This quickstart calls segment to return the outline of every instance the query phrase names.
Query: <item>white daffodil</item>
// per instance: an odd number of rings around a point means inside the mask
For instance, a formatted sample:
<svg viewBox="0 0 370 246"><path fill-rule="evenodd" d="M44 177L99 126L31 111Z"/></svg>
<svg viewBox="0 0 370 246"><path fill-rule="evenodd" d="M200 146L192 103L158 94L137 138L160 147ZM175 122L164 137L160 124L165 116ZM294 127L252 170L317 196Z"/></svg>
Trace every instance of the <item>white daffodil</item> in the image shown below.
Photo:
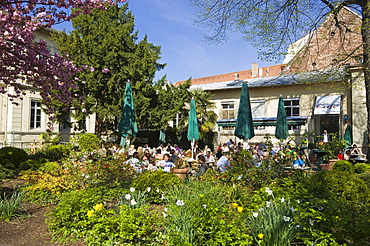
<svg viewBox="0 0 370 246"><path fill-rule="evenodd" d="M262 212L264 209L262 207L257 210L260 212Z"/></svg>
<svg viewBox="0 0 370 246"><path fill-rule="evenodd" d="M273 193L273 192L270 188L266 187L266 193L267 191L268 195L272 195Z"/></svg>
<svg viewBox="0 0 370 246"><path fill-rule="evenodd" d="M206 209L207 209L207 205L205 204L203 204L203 208Z"/></svg>
<svg viewBox="0 0 370 246"><path fill-rule="evenodd" d="M130 200L131 198L131 194L126 194L125 197L126 200Z"/></svg>
<svg viewBox="0 0 370 246"><path fill-rule="evenodd" d="M151 190L151 188L149 187L147 187L147 192L150 192Z"/></svg>
<svg viewBox="0 0 370 246"><path fill-rule="evenodd" d="M290 217L286 216L283 216L283 218L285 222L289 222L290 221Z"/></svg>
<svg viewBox="0 0 370 246"><path fill-rule="evenodd" d="M177 200L176 205L179 206L183 206L184 205L184 201L182 200Z"/></svg>
<svg viewBox="0 0 370 246"><path fill-rule="evenodd" d="M130 189L130 193L131 191L133 193L135 190L135 188L131 187Z"/></svg>
<svg viewBox="0 0 370 246"><path fill-rule="evenodd" d="M252 214L254 217L258 217L258 213L257 212L253 212Z"/></svg>
<svg viewBox="0 0 370 246"><path fill-rule="evenodd" d="M166 213L164 212L162 212L163 217L165 218L166 217Z"/></svg>
<svg viewBox="0 0 370 246"><path fill-rule="evenodd" d="M284 201L285 203L285 198L283 196L281 199L282 204Z"/></svg>
<svg viewBox="0 0 370 246"><path fill-rule="evenodd" d="M267 201L266 203L266 207L270 207L271 206L271 202Z"/></svg>
<svg viewBox="0 0 370 246"><path fill-rule="evenodd" d="M133 206L137 204L135 199L132 199L130 202L131 205Z"/></svg>
<svg viewBox="0 0 370 246"><path fill-rule="evenodd" d="M168 210L167 206L166 208L165 206L164 211L167 212Z"/></svg>

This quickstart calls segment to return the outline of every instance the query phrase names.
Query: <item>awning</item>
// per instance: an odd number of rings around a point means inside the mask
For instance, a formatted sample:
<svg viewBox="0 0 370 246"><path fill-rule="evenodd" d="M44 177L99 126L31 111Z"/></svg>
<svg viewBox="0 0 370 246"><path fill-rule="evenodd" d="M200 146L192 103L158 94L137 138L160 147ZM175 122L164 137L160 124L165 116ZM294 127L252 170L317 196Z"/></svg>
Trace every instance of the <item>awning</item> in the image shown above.
<svg viewBox="0 0 370 246"><path fill-rule="evenodd" d="M254 126L275 126L276 124L276 117L266 117L264 118L254 118L253 121ZM305 125L307 121L307 117L305 116L296 116L294 117L287 117L288 125ZM223 126L221 127L229 126L233 126L235 127L237 119L222 119L217 121L218 126Z"/></svg>
<svg viewBox="0 0 370 246"><path fill-rule="evenodd" d="M329 114L340 114L341 110L341 95L332 95L328 96L318 96L316 100L314 111L315 116L316 115Z"/></svg>

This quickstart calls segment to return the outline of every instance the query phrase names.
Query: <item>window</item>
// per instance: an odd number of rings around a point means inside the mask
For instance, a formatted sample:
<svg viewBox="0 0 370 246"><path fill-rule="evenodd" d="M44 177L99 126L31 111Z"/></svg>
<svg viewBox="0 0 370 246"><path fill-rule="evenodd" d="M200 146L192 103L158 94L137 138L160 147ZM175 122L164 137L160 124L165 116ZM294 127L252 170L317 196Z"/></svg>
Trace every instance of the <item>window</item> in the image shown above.
<svg viewBox="0 0 370 246"><path fill-rule="evenodd" d="M32 100L31 102L31 106L30 123L30 129L34 129L42 127L41 126L41 102L38 100Z"/></svg>
<svg viewBox="0 0 370 246"><path fill-rule="evenodd" d="M251 101L251 105L252 115L253 118L261 118L265 117L265 100L253 100L255 101Z"/></svg>
<svg viewBox="0 0 370 246"><path fill-rule="evenodd" d="M299 106L299 98L294 98L292 99L284 99L284 104L286 112L287 117L298 116L300 115ZM294 130L298 131L300 130L300 126L294 125L290 125L289 128L289 130Z"/></svg>
<svg viewBox="0 0 370 246"><path fill-rule="evenodd" d="M221 103L222 107L221 118L224 119L235 119L235 107L234 102L223 102Z"/></svg>
<svg viewBox="0 0 370 246"><path fill-rule="evenodd" d="M175 128L179 127L180 126L180 122L182 118L182 114L181 113L177 113L175 117L175 118L172 119L172 127Z"/></svg>

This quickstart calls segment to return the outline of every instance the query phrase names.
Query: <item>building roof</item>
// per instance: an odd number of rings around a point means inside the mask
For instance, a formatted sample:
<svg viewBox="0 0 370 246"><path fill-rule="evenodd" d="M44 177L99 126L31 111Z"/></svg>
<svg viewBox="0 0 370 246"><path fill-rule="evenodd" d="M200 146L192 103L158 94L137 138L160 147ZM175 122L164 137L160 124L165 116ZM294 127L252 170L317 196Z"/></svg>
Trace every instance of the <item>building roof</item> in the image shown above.
<svg viewBox="0 0 370 246"><path fill-rule="evenodd" d="M253 72L252 69L229 73L218 75L203 77L201 78L191 79L192 85L196 85L220 82L228 81L232 81L235 80L236 75L240 80L265 77L270 77L280 75L280 74L282 70L286 65L287 64L281 64L265 67L258 68L258 67L257 63L253 63L257 66L254 68L258 71ZM175 85L179 85L180 84L185 83L185 81L180 81L175 83Z"/></svg>
<svg viewBox="0 0 370 246"><path fill-rule="evenodd" d="M255 87L271 87L291 85L298 84L308 84L318 82L330 82L339 81L344 79L345 74L343 69L336 70L314 71L294 74L282 75L271 77L257 78L240 80L234 80L219 82L193 85L189 88L194 89L202 89L207 91L212 90L221 90L230 89L241 88L243 83L247 82L250 88Z"/></svg>

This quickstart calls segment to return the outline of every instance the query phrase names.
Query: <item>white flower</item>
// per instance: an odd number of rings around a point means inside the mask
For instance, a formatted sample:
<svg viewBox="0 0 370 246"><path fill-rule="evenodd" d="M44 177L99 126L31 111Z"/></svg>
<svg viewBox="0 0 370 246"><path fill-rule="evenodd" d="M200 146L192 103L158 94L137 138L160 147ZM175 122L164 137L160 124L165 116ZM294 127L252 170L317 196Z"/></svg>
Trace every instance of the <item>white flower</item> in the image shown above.
<svg viewBox="0 0 370 246"><path fill-rule="evenodd" d="M296 201L299 205L300 201L300 200L296 200Z"/></svg>
<svg viewBox="0 0 370 246"><path fill-rule="evenodd" d="M262 207L257 210L260 212L262 212L264 209Z"/></svg>
<svg viewBox="0 0 370 246"><path fill-rule="evenodd" d="M312 227L314 224L312 220L309 221L309 222Z"/></svg>
<svg viewBox="0 0 370 246"><path fill-rule="evenodd" d="M182 200L177 200L176 205L179 206L183 206L184 205L184 201Z"/></svg>
<svg viewBox="0 0 370 246"><path fill-rule="evenodd" d="M283 196L281 199L282 204L285 200L285 198Z"/></svg>
<svg viewBox="0 0 370 246"><path fill-rule="evenodd" d="M206 209L207 209L207 205L205 204L203 204L203 208Z"/></svg>
<svg viewBox="0 0 370 246"><path fill-rule="evenodd" d="M299 228L300 228L300 225L297 225L294 227Z"/></svg>
<svg viewBox="0 0 370 246"><path fill-rule="evenodd" d="M158 189L157 187L156 192L158 192L159 194L160 191L159 187Z"/></svg>
<svg viewBox="0 0 370 246"><path fill-rule="evenodd" d="M130 194L126 194L125 197L126 200L130 200L131 199L131 195Z"/></svg>
<svg viewBox="0 0 370 246"><path fill-rule="evenodd" d="M286 222L290 221L290 217L286 216L283 216L284 221Z"/></svg>
<svg viewBox="0 0 370 246"><path fill-rule="evenodd" d="M167 212L168 210L167 206L166 208L165 206L164 211Z"/></svg>
<svg viewBox="0 0 370 246"><path fill-rule="evenodd" d="M318 210L321 210L319 211L323 210L323 207L318 207Z"/></svg>
<svg viewBox="0 0 370 246"><path fill-rule="evenodd" d="M164 212L162 212L163 217L165 218L166 217L166 213Z"/></svg>
<svg viewBox="0 0 370 246"><path fill-rule="evenodd" d="M294 207L292 207L290 208L292 212L296 212L295 211Z"/></svg>
<svg viewBox="0 0 370 246"><path fill-rule="evenodd" d="M266 187L266 193L267 191L268 195L272 195L273 193L273 192L270 188Z"/></svg>
<svg viewBox="0 0 370 246"><path fill-rule="evenodd" d="M266 203L266 207L270 207L271 203L272 202L267 201Z"/></svg>
<svg viewBox="0 0 370 246"><path fill-rule="evenodd" d="M150 192L151 190L151 188L149 187L147 187L147 192Z"/></svg>
<svg viewBox="0 0 370 246"><path fill-rule="evenodd" d="M258 213L256 212L254 212L252 213L254 217L258 217Z"/></svg>
<svg viewBox="0 0 370 246"><path fill-rule="evenodd" d="M131 191L133 193L135 190L135 188L131 187L130 189L130 193Z"/></svg>
<svg viewBox="0 0 370 246"><path fill-rule="evenodd" d="M132 199L130 202L131 205L133 206L137 204L135 199Z"/></svg>
<svg viewBox="0 0 370 246"><path fill-rule="evenodd" d="M165 198L164 194L162 194L161 197L162 200L166 199Z"/></svg>

